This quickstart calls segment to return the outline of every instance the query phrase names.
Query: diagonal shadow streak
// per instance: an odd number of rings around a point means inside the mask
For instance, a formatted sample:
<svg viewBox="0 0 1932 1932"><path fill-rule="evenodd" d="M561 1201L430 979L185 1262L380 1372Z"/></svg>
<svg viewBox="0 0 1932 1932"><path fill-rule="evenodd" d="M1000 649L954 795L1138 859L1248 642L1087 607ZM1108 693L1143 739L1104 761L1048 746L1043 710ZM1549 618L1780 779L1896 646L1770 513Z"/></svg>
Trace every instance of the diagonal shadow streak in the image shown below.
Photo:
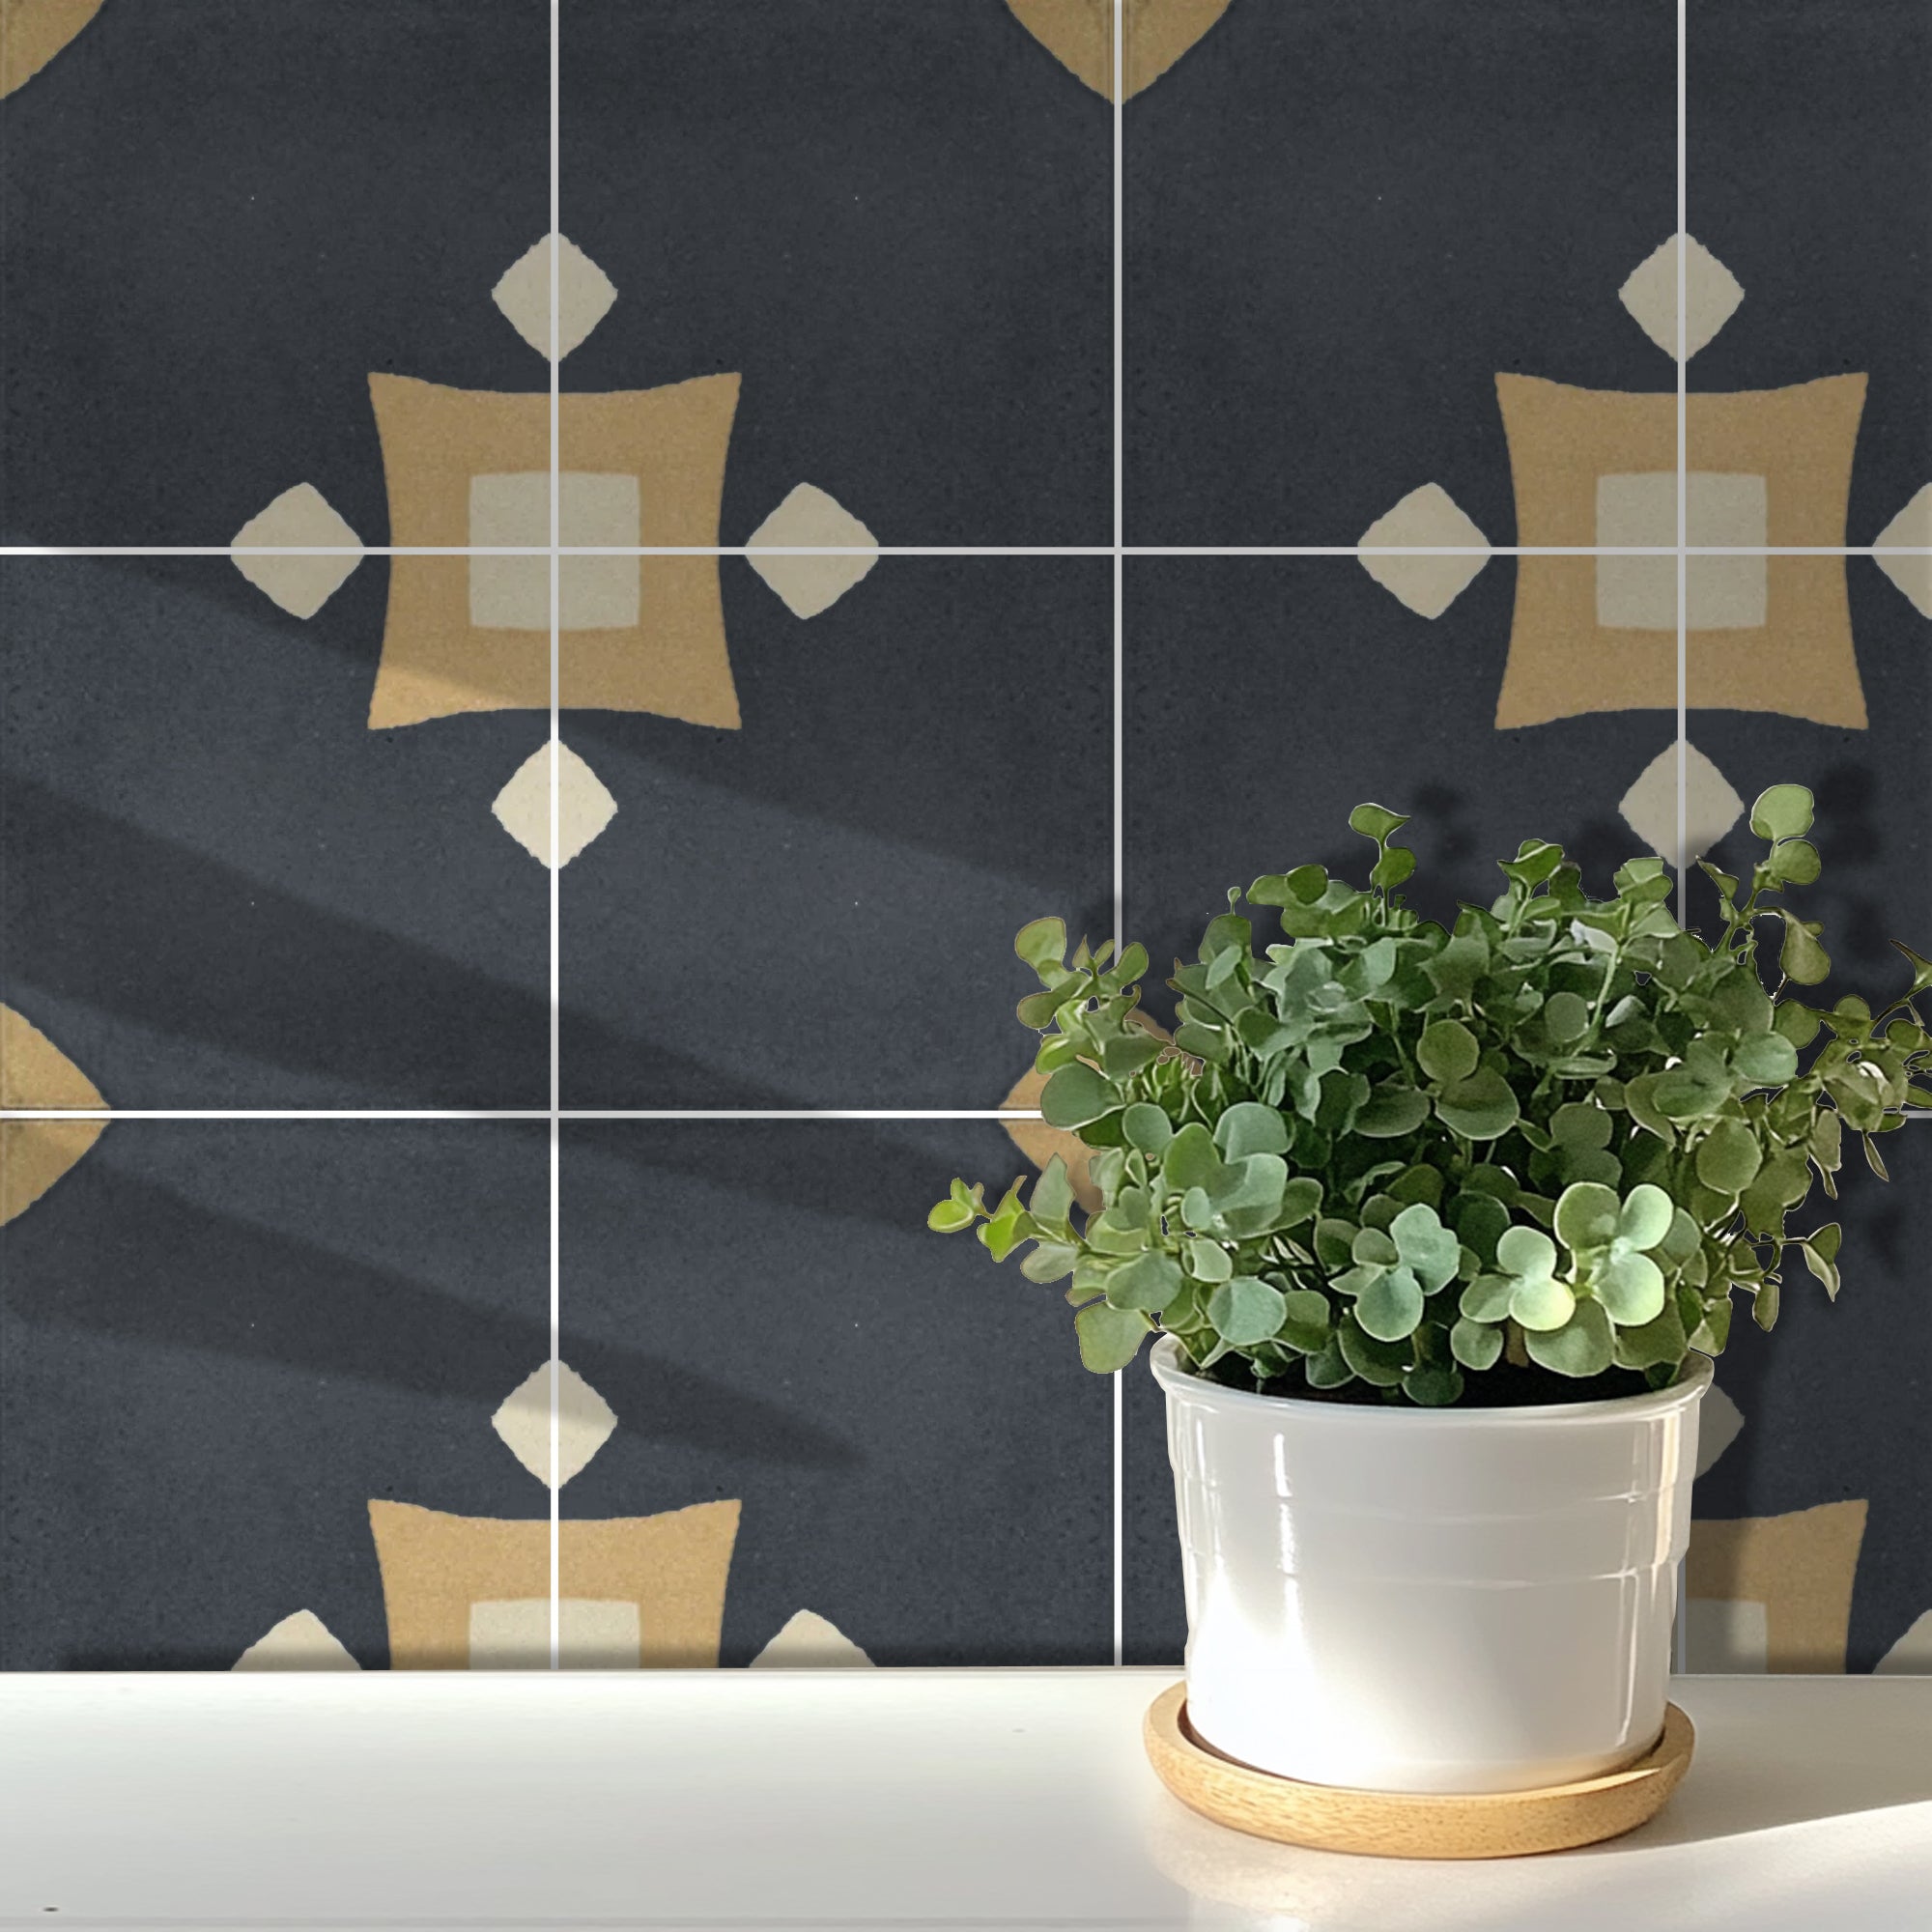
<svg viewBox="0 0 1932 1932"><path fill-rule="evenodd" d="M519 1376L551 1354L547 1304L526 1318L489 1308L311 1241L214 1212L166 1188L121 1171L114 1174L115 1214L140 1230L139 1256L127 1273L89 1267L9 1268L0 1278L0 1293L13 1316L31 1324L82 1330L151 1348L247 1360L430 1396L475 1400L493 1410L510 1389L466 1385L435 1340L460 1325L464 1343L455 1359L513 1363ZM649 1395L648 1403L625 1406L621 1426L639 1436L677 1442L702 1451L816 1469L851 1470L865 1460L845 1439L770 1402L653 1353L573 1332L564 1325L558 1354L608 1390L619 1380ZM171 1255L182 1261L163 1290L153 1279Z"/></svg>
<svg viewBox="0 0 1932 1932"><path fill-rule="evenodd" d="M426 1094L399 1089L398 1071L418 1061L424 1015L461 1011L469 1037L523 1038L547 1051L550 1014L547 999L411 941L332 914L166 839L121 824L29 780L0 778L0 823L8 848L49 865L64 850L118 845L124 892L70 897L58 918L22 919L20 889L12 891L11 973L30 957L33 979L74 1000L153 1029L339 1079L369 1094L373 1105L542 1106L546 1096ZM895 1222L885 1204L945 1192L940 1164L869 1122L840 1122L850 1170L872 1178L867 1189L839 1189L830 1200L782 1160L744 1164L733 1182L785 1206ZM796 1109L812 1101L775 1086L724 1079L700 1062L663 1053L671 1084L702 1083L720 1109ZM263 989L305 984L355 994L354 1025L294 1026L287 1000L264 1000ZM625 1037L572 1009L572 1035L586 1062L625 1055ZM672 1134L651 1136L652 1164L703 1173L716 1169L679 1156ZM252 935L248 947L212 945L210 935L241 929ZM1013 1077L1027 1063L1016 1051Z"/></svg>

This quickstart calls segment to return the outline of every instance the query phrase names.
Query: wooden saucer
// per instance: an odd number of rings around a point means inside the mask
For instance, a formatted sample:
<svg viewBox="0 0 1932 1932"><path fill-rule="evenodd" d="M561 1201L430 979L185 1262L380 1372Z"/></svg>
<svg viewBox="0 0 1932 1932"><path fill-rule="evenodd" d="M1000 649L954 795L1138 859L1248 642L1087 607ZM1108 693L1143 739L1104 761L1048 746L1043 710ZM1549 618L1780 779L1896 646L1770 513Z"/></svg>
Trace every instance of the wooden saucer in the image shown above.
<svg viewBox="0 0 1932 1932"><path fill-rule="evenodd" d="M1184 1681L1160 1693L1145 1715L1144 1743L1152 1767L1169 1791L1197 1813L1236 1831L1284 1843L1368 1856L1438 1860L1504 1858L1573 1848L1621 1835L1657 1815L1690 1765L1695 1729L1680 1707L1668 1704L1662 1732L1653 1747L1625 1768L1590 1779L1531 1791L1497 1794L1404 1794L1313 1784L1263 1772L1227 1757L1200 1739L1186 1720Z"/></svg>

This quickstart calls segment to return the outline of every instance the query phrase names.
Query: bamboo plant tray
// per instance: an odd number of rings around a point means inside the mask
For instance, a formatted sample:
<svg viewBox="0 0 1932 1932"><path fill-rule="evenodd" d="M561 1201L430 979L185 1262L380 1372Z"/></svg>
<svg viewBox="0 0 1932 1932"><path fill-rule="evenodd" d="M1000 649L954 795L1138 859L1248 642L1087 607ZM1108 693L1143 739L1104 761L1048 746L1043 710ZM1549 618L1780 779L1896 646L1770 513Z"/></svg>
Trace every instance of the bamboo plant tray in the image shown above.
<svg viewBox="0 0 1932 1932"><path fill-rule="evenodd" d="M1466 1795L1402 1794L1310 1784L1260 1771L1225 1756L1197 1737L1186 1720L1184 1681L1160 1693L1145 1715L1144 1740L1151 1765L1167 1789L1191 1809L1221 1825L1255 1836L1311 1848L1379 1857L1437 1860L1506 1858L1578 1847L1627 1833L1658 1814L1690 1765L1694 1729L1682 1709L1668 1704L1662 1733L1649 1751L1623 1769L1582 1781L1526 1792Z"/></svg>

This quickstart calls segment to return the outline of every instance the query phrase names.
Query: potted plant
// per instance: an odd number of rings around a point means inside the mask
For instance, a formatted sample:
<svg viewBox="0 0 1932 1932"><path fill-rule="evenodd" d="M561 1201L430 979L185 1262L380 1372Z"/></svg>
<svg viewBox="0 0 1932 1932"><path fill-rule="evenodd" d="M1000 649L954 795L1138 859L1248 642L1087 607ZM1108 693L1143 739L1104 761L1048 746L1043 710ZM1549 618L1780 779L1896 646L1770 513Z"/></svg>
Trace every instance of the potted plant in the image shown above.
<svg viewBox="0 0 1932 1932"><path fill-rule="evenodd" d="M1245 900L1277 914L1284 940L1258 952L1238 889L1167 984L1179 995L1171 1041L1136 1010L1145 949L1066 952L1060 919L1030 923L1014 948L1040 981L1016 1011L1041 1037L1042 1118L1085 1142L1097 1208L1077 1220L1073 1183L1060 1156L991 1208L959 1179L928 1218L943 1233L972 1228L996 1261L1029 1243L1021 1272L1066 1288L1083 1363L1100 1375L1125 1368L1147 1339L1166 1401L1187 1606L1186 1710L1194 1733L1228 1758L1301 1781L1402 1793L1519 1793L1595 1776L1641 1757L1662 1732L1677 1571L1688 1542L1697 1413L1741 1290L1767 1331L1796 1264L1836 1297L1840 1226L1793 1224L1816 1184L1833 1199L1848 1134L1882 1179L1881 1137L1927 1104L1932 1043L1914 1002L1932 982L1932 962L1904 947L1911 983L1881 1011L1852 995L1824 1010L1804 997L1831 972L1819 930L1783 900L1819 874L1808 790L1780 784L1756 800L1749 825L1770 848L1746 882L1706 864L1724 925L1714 943L1677 924L1662 860L1633 859L1598 900L1555 843L1523 841L1492 904L1463 906L1450 931L1404 904L1414 854L1390 840L1407 819L1370 803L1348 821L1377 847L1366 890L1310 865L1255 880Z"/></svg>

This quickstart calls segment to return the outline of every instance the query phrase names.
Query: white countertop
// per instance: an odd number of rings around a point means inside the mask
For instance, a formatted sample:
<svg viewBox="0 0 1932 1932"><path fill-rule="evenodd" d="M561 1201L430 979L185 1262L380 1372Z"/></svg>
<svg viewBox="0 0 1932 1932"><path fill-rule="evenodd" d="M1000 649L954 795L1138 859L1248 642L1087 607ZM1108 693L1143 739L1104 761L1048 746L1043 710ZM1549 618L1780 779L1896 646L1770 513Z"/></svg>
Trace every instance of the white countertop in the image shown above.
<svg viewBox="0 0 1932 1932"><path fill-rule="evenodd" d="M1173 1669L758 1671L597 1674L15 1675L0 1677L0 1926L411 1927L887 1928L1204 1927L1259 1932L1548 1932L1859 1927L1861 1932L1924 1932L1932 1923L1932 1677L1687 1677L1671 1688L1699 1734L1691 1772L1658 1820L1620 1840L1569 1853L1497 1862L1426 1863L1344 1857L1254 1841L1197 1819L1156 1784L1139 1743L1145 1706L1179 1675Z"/></svg>

